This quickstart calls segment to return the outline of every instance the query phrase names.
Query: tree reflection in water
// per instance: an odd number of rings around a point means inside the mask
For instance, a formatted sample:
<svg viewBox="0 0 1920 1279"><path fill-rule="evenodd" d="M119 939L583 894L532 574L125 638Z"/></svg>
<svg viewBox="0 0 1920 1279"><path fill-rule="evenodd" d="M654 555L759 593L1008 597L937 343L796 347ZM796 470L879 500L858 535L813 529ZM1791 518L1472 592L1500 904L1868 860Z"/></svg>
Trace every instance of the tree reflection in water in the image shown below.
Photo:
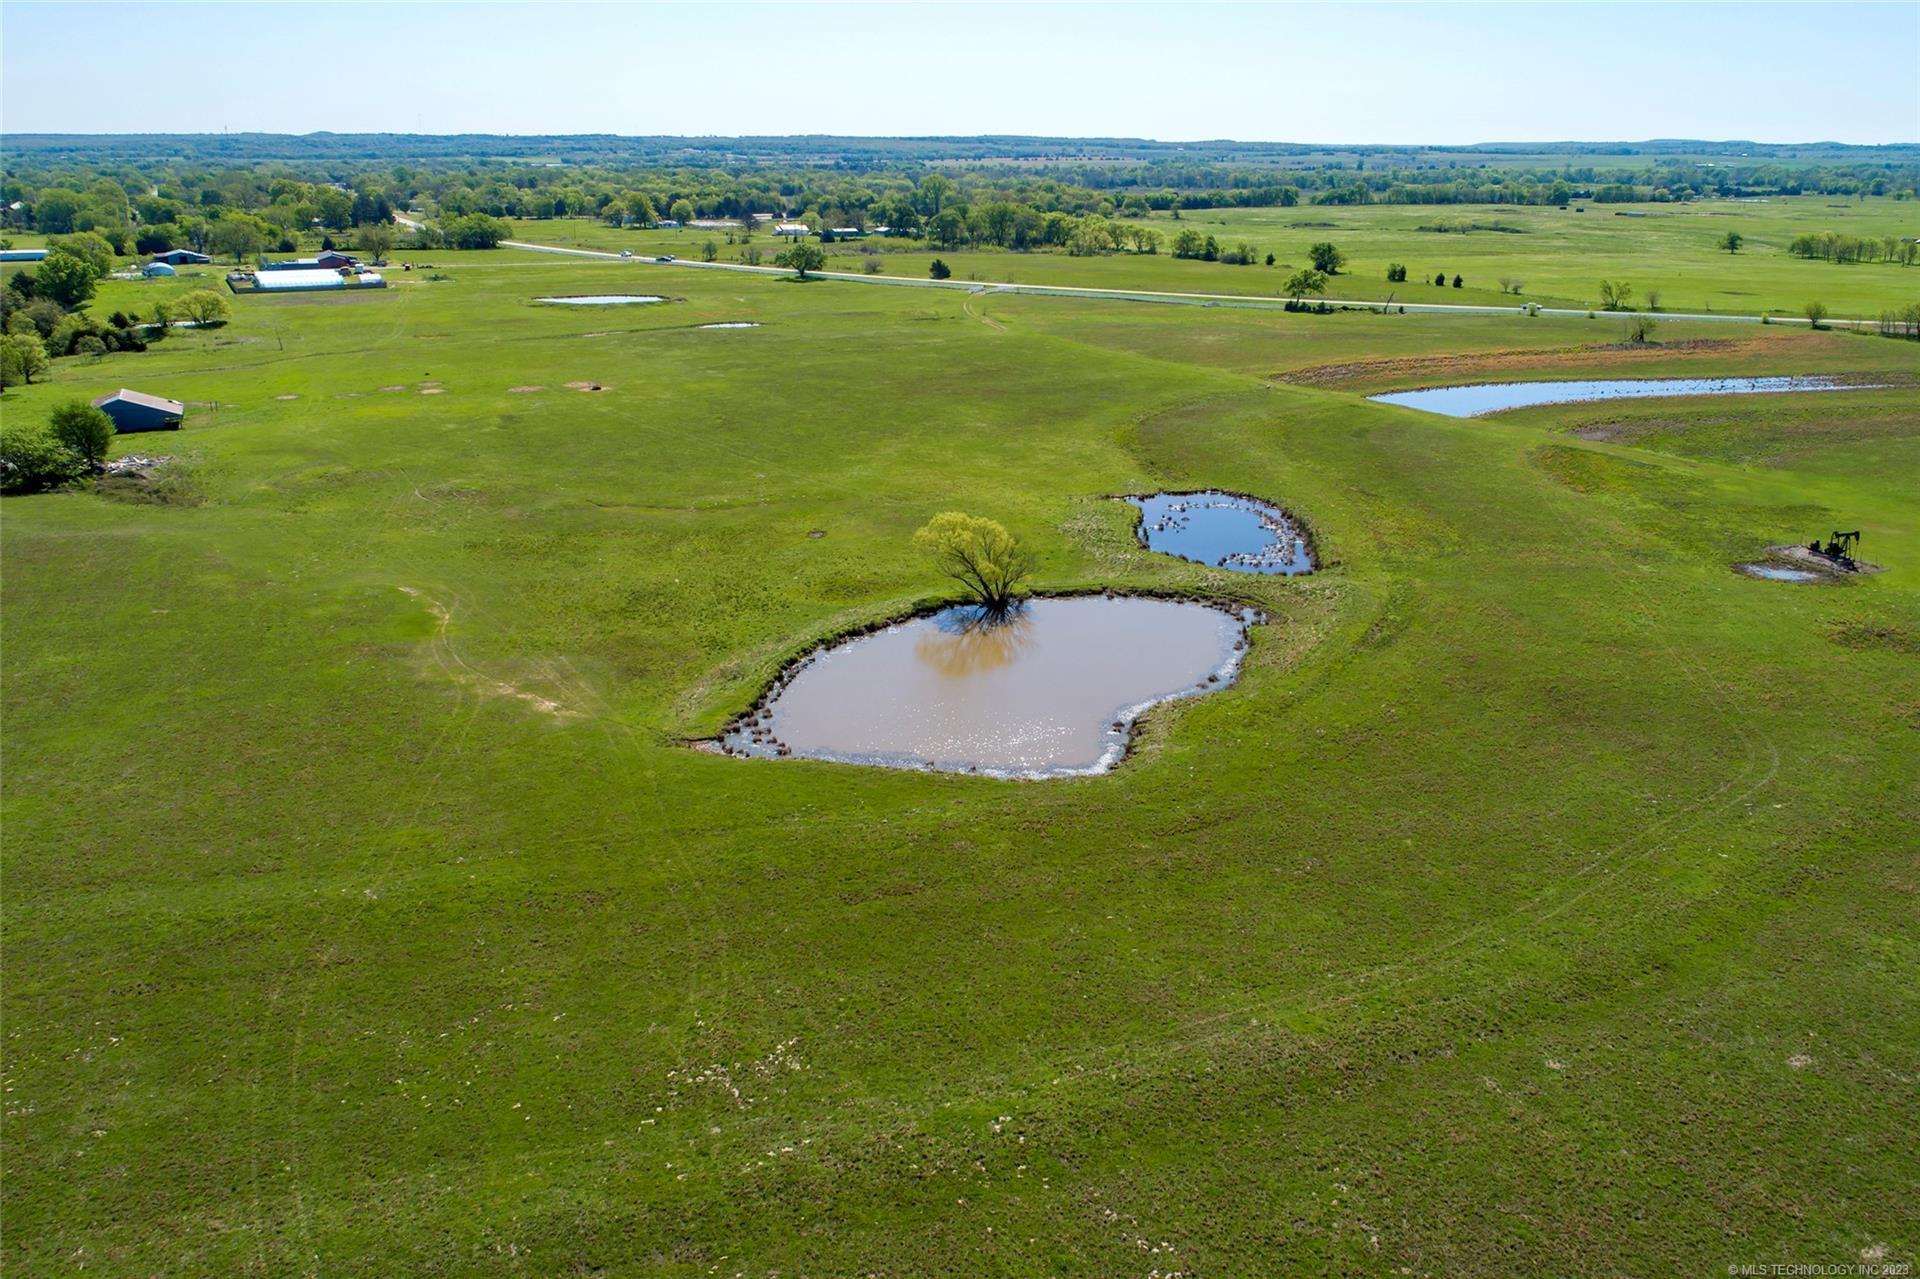
<svg viewBox="0 0 1920 1279"><path fill-rule="evenodd" d="M1015 660L1034 638L1033 620L1024 606L1018 605L999 615L977 607L952 608L934 616L933 626L916 639L914 653L918 660L946 678L962 679L1006 666Z"/></svg>

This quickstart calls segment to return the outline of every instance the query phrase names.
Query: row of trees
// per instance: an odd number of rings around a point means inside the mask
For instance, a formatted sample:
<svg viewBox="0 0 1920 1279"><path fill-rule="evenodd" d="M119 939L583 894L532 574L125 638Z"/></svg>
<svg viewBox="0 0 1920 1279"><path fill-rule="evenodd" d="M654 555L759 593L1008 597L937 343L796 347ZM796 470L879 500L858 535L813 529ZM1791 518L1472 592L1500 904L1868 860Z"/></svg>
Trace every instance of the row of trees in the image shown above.
<svg viewBox="0 0 1920 1279"><path fill-rule="evenodd" d="M1671 200L1756 193L1911 194L1920 189L1920 164L1882 161L1799 166L1770 160L1709 165L1657 158L1618 168L1478 158L1413 163L1323 162L1278 173L1271 166L1184 162L1082 161L1020 165L984 160L934 169L919 161L882 159L829 166L770 163L723 167L630 162L562 165L466 160L400 164L316 162L306 172L285 164L214 165L168 158L101 171L71 158L33 159L0 179L0 223L56 234L98 229L112 241L164 223L186 227L233 212L253 215L280 236L342 231L388 220L393 210L424 204L448 219L476 213L521 219L585 215L644 225L662 218L745 218L756 212L799 217L813 225L919 229L950 207L1006 203L1078 216L1131 217L1189 209L1317 204L1563 204L1582 196L1600 200Z"/></svg>
<svg viewBox="0 0 1920 1279"><path fill-rule="evenodd" d="M1795 237L1790 243L1788 250L1793 256L1839 263L1850 263L1880 261L1910 266L1920 259L1920 241L1891 235L1879 237L1845 235L1829 230Z"/></svg>

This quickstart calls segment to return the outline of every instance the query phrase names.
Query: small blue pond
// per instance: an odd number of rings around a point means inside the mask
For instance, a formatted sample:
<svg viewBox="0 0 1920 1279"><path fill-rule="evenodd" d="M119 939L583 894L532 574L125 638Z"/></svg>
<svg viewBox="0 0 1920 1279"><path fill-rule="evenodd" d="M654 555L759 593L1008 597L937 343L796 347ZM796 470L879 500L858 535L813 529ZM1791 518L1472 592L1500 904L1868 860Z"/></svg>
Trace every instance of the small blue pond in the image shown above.
<svg viewBox="0 0 1920 1279"><path fill-rule="evenodd" d="M1469 417L1538 405L1618 399L1876 389L1823 376L1776 376L1715 378L1544 381L1453 386L1388 393L1367 397L1373 401L1404 406L1454 417Z"/></svg>
<svg viewBox="0 0 1920 1279"><path fill-rule="evenodd" d="M1279 508L1247 497L1216 491L1180 494L1159 494L1125 499L1141 511L1140 537L1150 550L1238 572L1287 575L1310 574L1315 567L1310 546L1300 528Z"/></svg>
<svg viewBox="0 0 1920 1279"><path fill-rule="evenodd" d="M1806 570L1765 563L1747 563L1736 566L1737 571L1745 575L1766 580L1801 583L1821 580L1820 575Z"/></svg>

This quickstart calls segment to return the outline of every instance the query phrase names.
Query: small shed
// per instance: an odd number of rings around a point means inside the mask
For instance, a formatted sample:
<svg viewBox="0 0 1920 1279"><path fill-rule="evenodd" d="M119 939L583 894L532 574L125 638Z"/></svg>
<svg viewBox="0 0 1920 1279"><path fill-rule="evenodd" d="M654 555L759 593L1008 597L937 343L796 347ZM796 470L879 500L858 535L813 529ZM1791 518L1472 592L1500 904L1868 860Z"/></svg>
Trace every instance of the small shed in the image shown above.
<svg viewBox="0 0 1920 1279"><path fill-rule="evenodd" d="M156 261L146 264L142 269L142 273L149 278L156 277L168 277L177 275L175 268L164 262Z"/></svg>
<svg viewBox="0 0 1920 1279"><path fill-rule="evenodd" d="M182 402L123 388L114 393L97 399L92 403L114 421L117 432L122 434L156 430L180 429L186 408Z"/></svg>
<svg viewBox="0 0 1920 1279"><path fill-rule="evenodd" d="M183 265L208 265L211 260L208 255L185 249L173 249L153 256L152 261L176 267Z"/></svg>

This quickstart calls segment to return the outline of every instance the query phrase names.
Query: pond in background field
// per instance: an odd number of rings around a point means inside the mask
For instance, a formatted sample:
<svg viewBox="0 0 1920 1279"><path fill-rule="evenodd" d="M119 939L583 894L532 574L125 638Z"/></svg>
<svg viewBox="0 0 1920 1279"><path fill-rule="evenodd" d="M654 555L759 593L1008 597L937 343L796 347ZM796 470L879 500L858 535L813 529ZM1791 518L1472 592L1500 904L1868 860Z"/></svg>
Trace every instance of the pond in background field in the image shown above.
<svg viewBox="0 0 1920 1279"><path fill-rule="evenodd" d="M564 297L543 297L535 300L543 303L563 305L617 305L658 303L666 301L665 297L653 295L585 295Z"/></svg>
<svg viewBox="0 0 1920 1279"><path fill-rule="evenodd" d="M1154 704L1226 686L1236 673L1253 614L1196 603L1129 597L1086 597L1030 599L1003 621L989 622L976 609L958 606L820 649L794 666L758 705L720 739L730 753L763 756L790 755L844 762L1034 778L1103 772L1120 761L1134 721Z"/></svg>
<svg viewBox="0 0 1920 1279"><path fill-rule="evenodd" d="M1372 395L1368 399L1456 417L1467 417L1538 405L1635 398L1858 390L1877 389L1873 386L1849 383L1828 376L1779 376L1759 377L1542 381L1440 387Z"/></svg>
<svg viewBox="0 0 1920 1279"><path fill-rule="evenodd" d="M1138 535L1150 550L1197 562L1246 573L1293 575L1311 573L1314 568L1313 554L1301 529L1278 507L1247 497L1216 491L1178 494L1164 493L1124 499L1142 512Z"/></svg>
<svg viewBox="0 0 1920 1279"><path fill-rule="evenodd" d="M1810 582L1822 580L1821 575L1810 571L1773 564L1759 563L1745 563L1734 566L1743 575L1767 580L1789 582Z"/></svg>

